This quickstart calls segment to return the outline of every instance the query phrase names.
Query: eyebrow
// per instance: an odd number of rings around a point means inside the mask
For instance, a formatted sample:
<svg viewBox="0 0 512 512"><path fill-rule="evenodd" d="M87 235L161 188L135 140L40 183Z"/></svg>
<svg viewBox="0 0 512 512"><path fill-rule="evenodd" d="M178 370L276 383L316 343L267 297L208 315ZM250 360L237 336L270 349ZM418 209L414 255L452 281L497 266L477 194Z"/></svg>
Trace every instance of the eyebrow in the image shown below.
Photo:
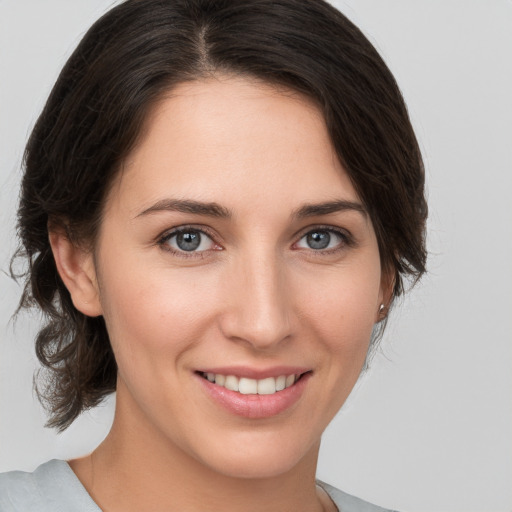
<svg viewBox="0 0 512 512"><path fill-rule="evenodd" d="M203 202L191 200L163 199L157 202L137 215L136 218L153 213L165 211L173 211L207 216L221 218L231 218L232 216L231 212L227 209L214 202Z"/></svg>
<svg viewBox="0 0 512 512"><path fill-rule="evenodd" d="M301 207L293 213L293 216L299 219L336 213L346 211L355 211L361 213L366 219L367 215L367 211L361 203L344 200L336 200L327 202L315 204L307 204Z"/></svg>
<svg viewBox="0 0 512 512"><path fill-rule="evenodd" d="M153 213L168 211L172 211L228 219L232 218L233 216L230 210L214 202L203 202L192 200L163 199L138 214L136 218ZM363 205L356 202L344 200L334 200L329 202L310 204L306 204L293 212L292 217L300 219L331 214L346 211L355 211L360 213L366 218L367 212Z"/></svg>

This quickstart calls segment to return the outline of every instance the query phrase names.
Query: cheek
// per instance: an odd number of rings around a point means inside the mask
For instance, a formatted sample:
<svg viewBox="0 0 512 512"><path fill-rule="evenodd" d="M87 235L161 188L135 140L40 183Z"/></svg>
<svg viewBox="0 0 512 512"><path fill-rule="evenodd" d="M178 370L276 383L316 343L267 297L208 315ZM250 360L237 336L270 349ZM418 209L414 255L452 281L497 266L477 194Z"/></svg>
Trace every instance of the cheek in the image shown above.
<svg viewBox="0 0 512 512"><path fill-rule="evenodd" d="M363 261L361 265L334 269L322 276L315 286L308 286L308 294L303 294L302 309L308 317L318 336L328 347L333 356L343 355L343 360L350 362L354 357L359 361L364 360L376 317L380 291L380 273L378 261L376 265L371 262L367 264Z"/></svg>
<svg viewBox="0 0 512 512"><path fill-rule="evenodd" d="M143 361L153 367L168 356L172 356L173 361L184 350L194 344L211 322L214 306L217 302L211 292L216 289L213 282L205 282L204 276L192 275L195 269L173 271L168 268L140 264L142 262L118 261L109 268L103 268L102 275L101 299L105 318L111 341L120 369L133 366L137 360L137 367Z"/></svg>

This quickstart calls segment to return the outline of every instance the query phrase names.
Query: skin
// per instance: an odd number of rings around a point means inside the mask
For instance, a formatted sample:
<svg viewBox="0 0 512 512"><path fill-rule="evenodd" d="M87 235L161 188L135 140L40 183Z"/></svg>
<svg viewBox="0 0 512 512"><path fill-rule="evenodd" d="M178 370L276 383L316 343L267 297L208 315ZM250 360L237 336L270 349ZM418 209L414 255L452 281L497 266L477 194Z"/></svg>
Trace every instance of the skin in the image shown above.
<svg viewBox="0 0 512 512"><path fill-rule="evenodd" d="M114 426L104 442L89 456L69 463L90 494L104 511L236 511L299 511L334 510L334 505L315 485L315 473L321 434L349 395L361 371L380 304L389 300L390 290L381 268L376 237L369 216L355 208L300 217L293 214L306 205L338 201L362 204L349 179L336 157L321 114L309 100L294 93L243 78L222 76L178 85L152 111L139 144L129 155L108 196L94 254L73 246L61 232L49 235L59 271L78 309L88 315L104 315L119 369ZM194 371L202 367L241 365L259 369L279 365L305 366L312 372L300 400L283 413L264 419L246 419L223 409L204 392ZM176 238L163 241L162 236L183 225L207 232L199 252L176 252ZM231 214L230 218L162 209L162 201L185 200L217 204ZM308 246L306 233L332 229L330 248L319 250Z"/></svg>

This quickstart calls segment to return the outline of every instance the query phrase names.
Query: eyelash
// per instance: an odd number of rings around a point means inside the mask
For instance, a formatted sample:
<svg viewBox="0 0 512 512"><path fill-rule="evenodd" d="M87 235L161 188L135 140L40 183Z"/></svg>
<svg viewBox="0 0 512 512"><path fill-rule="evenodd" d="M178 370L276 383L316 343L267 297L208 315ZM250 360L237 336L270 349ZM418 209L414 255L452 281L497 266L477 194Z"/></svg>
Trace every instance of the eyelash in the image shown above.
<svg viewBox="0 0 512 512"><path fill-rule="evenodd" d="M168 245L169 240L178 235L183 233L196 232L209 238L216 246L220 246L215 240L215 236L208 230L203 227L199 227L192 225L184 225L186 226L181 226L165 233L157 240L157 244L164 250L176 256L184 258L204 258L209 251L210 250L196 251L191 251L189 252L181 250L175 250ZM214 250L220 250L219 248Z"/></svg>
<svg viewBox="0 0 512 512"><path fill-rule="evenodd" d="M210 249L199 251L193 251L175 250L168 245L169 240L178 235L183 233L196 232L207 237L218 247L221 247L215 240L215 236L208 230L201 226L187 225L175 228L165 233L157 239L157 243L162 249L176 256L183 258L203 258L212 250L223 250L221 249ZM337 246L329 249L309 249L309 252L315 256L323 256L337 253L349 247L353 247L355 242L351 234L345 230L338 229L331 226L325 226L319 225L317 226L310 226L299 233L298 239L293 245L297 244L305 237L309 234L317 232L325 232L336 235L341 241ZM302 250L302 248L298 248L297 250Z"/></svg>
<svg viewBox="0 0 512 512"><path fill-rule="evenodd" d="M319 257L336 254L348 248L355 246L355 241L352 235L348 231L331 226L321 225L316 225L314 226L309 226L300 232L298 236L298 241L294 243L294 245L298 244L301 240L309 234L317 232L326 232L330 234L333 234L340 239L340 243L336 246L332 248L315 250L310 248L308 252L314 256ZM296 250L301 250L300 248Z"/></svg>

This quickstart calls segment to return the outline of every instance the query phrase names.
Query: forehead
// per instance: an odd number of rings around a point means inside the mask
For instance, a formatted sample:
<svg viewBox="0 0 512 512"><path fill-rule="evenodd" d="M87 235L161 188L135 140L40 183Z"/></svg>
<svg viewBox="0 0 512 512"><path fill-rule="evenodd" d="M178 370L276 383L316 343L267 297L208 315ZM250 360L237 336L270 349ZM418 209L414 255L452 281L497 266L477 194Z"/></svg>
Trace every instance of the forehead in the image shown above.
<svg viewBox="0 0 512 512"><path fill-rule="evenodd" d="M337 199L357 200L357 195L345 171L336 157L322 114L311 100L292 91L244 78L220 77L179 84L156 104L148 117L144 131L138 144L126 160L120 178L113 188L113 199L122 202L125 208L134 209L168 197L197 199L203 201L216 201L233 209L249 204L253 208L264 208L272 204L327 201Z"/></svg>

